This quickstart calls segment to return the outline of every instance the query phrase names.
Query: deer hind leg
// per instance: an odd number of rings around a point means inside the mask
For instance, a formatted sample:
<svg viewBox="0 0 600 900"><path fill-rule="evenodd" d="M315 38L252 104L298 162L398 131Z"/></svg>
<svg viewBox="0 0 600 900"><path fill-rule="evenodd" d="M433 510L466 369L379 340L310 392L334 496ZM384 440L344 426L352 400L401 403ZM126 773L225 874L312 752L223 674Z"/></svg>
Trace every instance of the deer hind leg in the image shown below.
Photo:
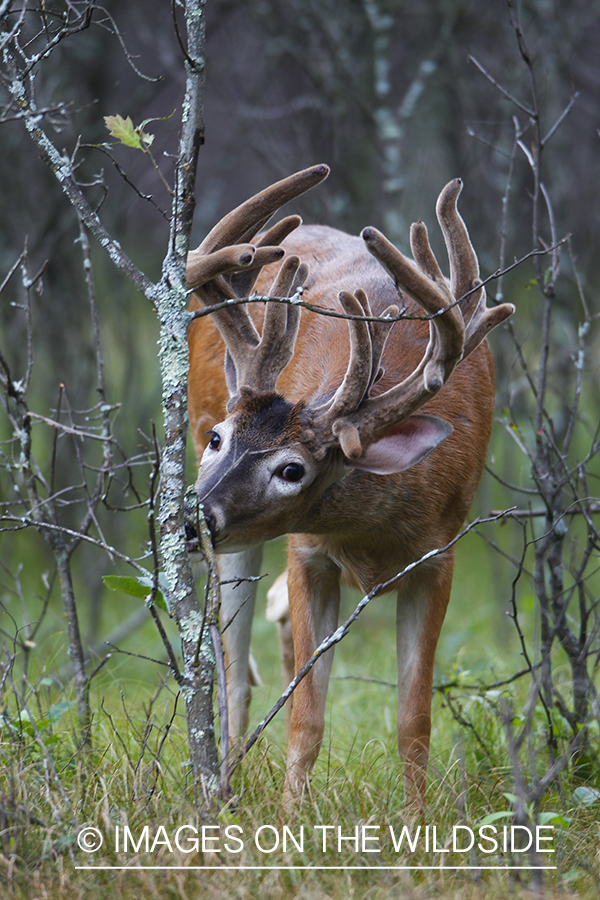
<svg viewBox="0 0 600 900"><path fill-rule="evenodd" d="M313 654L320 642L337 627L339 608L339 568L329 557L308 543L303 546L297 538L289 537L289 560L288 589L296 673ZM319 753L324 731L326 698L333 657L333 648L321 657L297 687L292 698L287 757L287 768L284 789L284 805L289 809L302 797L310 772Z"/></svg>
<svg viewBox="0 0 600 900"><path fill-rule="evenodd" d="M449 554L434 570L423 568L398 591L397 612L398 695L397 733L399 754L404 763L405 802L421 805L424 800L426 773L429 751L431 724L431 701L435 653L450 594L454 558Z"/></svg>
<svg viewBox="0 0 600 900"><path fill-rule="evenodd" d="M251 629L258 583L242 581L235 584L235 580L259 575L262 558L262 545L250 550L237 553L219 555L218 564L221 581L234 581L234 583L222 585L221 602L221 617L226 668L229 732L231 741L236 742L244 735L248 725L251 686L260 683L255 663L250 652Z"/></svg>
<svg viewBox="0 0 600 900"><path fill-rule="evenodd" d="M287 688L294 676L294 651L287 582L288 574L287 569L279 575L267 593L267 604L266 619L276 624L278 634L283 690ZM285 705L286 729L289 735L289 728L292 702L290 697Z"/></svg>

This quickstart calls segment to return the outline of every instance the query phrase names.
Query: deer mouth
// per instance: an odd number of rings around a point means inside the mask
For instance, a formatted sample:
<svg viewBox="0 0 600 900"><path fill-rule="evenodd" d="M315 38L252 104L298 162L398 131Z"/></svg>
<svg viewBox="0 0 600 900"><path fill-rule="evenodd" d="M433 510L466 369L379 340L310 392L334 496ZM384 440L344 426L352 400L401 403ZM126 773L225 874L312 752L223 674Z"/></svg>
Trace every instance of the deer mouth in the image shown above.
<svg viewBox="0 0 600 900"><path fill-rule="evenodd" d="M186 548L189 554L201 552L201 547L198 532L196 526L191 521L186 518L184 526L184 529Z"/></svg>
<svg viewBox="0 0 600 900"><path fill-rule="evenodd" d="M184 511L184 532L186 547L189 554L200 554L204 556L201 539L199 534L197 513L191 507L186 504ZM216 518L212 512L208 511L204 514L205 521L209 531L212 544L215 549L219 546L227 543L228 537L228 532L217 532Z"/></svg>

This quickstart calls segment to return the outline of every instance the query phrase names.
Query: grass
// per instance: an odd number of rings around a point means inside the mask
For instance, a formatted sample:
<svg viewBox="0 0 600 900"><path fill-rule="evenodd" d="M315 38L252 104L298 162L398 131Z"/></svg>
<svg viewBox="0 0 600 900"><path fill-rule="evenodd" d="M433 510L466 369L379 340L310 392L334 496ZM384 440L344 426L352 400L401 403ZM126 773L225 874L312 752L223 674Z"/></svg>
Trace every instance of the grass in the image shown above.
<svg viewBox="0 0 600 900"><path fill-rule="evenodd" d="M436 693L427 807L423 819L404 807L401 769L395 746L395 657L393 598L377 598L337 649L327 710L325 741L305 804L293 815L284 813L280 799L285 766L284 718L278 717L235 774L231 802L198 816L189 780L184 713L163 668L117 653L93 683L94 736L92 750L80 753L72 690L59 688L46 675L60 664L60 636L51 630L32 652L27 706L36 727L25 717L17 724L9 690L6 711L14 726L2 728L0 788L0 898L136 898L144 895L165 898L372 898L403 897L496 898L530 896L535 883L530 872L449 869L453 865L506 865L532 861L528 854L452 850L453 828L462 840L493 815L498 830L511 823L513 781L504 734L492 697L468 689L472 679L466 672L508 674L520 667L515 642L505 629L503 611L496 602L485 602L489 570L471 565L473 549L466 546L458 562L455 592L438 654L438 676L460 681L464 687L452 691L454 716L444 695ZM550 862L558 868L543 875L545 897L597 897L599 884L598 819L596 795L576 793L580 782L564 779L560 790L545 797L540 814L555 825ZM261 587L253 644L263 682L254 692L251 724L259 721L278 696L280 678L274 627L264 619L266 583ZM146 626L122 644L135 652L159 657L161 648L153 630ZM101 850L86 855L77 846L76 837L82 827L98 828L105 839ZM180 826L205 827L207 853L174 837ZM271 547L264 568L275 575L282 566L282 546ZM226 869L230 866L331 866L337 869ZM405 840L397 853L392 842L405 825L416 844L413 853ZM118 853L114 842L117 827L121 848L125 826L137 846ZM75 867L90 864L105 866L128 865L128 870L82 870ZM440 866L445 869L390 869L399 866ZM547 762L542 754L531 758L540 771ZM130 868L162 865L185 867L165 870ZM124 614L110 595L115 620ZM338 867L380 865L379 871ZM456 712L471 723L468 729L457 723ZM345 612L353 608L355 597L344 598ZM526 687L515 686L515 706ZM327 848L322 850L323 826L327 826ZM189 827L179 835L196 836ZM190 869L213 864L214 870Z"/></svg>
<svg viewBox="0 0 600 900"><path fill-rule="evenodd" d="M508 805L501 792L512 783L506 766L478 766L468 759L466 770L454 751L447 753L447 722L437 721L428 805L424 821L403 809L400 770L391 741L371 740L365 747L332 742L321 756L307 801L294 817L283 815L279 800L284 765L281 749L264 741L238 774L233 801L201 820L196 814L183 777L184 744L178 731L166 749L158 772L150 751L139 765L140 747L130 720L123 714L97 726L95 750L81 760L71 731L55 732L60 741L52 745L54 762L73 809L69 811L46 774L40 749L25 737L13 746L3 777L3 804L10 800L14 818L6 832L2 875L8 896L78 898L133 898L140 894L164 897L299 897L489 897L528 896L530 877L499 872L322 870L176 871L76 871L75 865L185 866L198 865L298 865L359 866L437 865L444 855L426 851L423 838L414 854L405 846L395 854L389 828L397 837L405 825L414 839L418 827L437 826L437 847L448 846L452 825L470 825L475 829L486 815ZM567 811L572 818L568 829L558 829L553 845L558 872L546 876L546 896L595 896L592 874L597 873L596 849L597 822L587 807ZM221 853L184 853L190 845L181 839L182 851L175 846L175 832L183 825L205 828L207 848L221 848ZM77 819L77 827L92 826L102 831L106 842L98 853L86 855L77 850L71 818ZM346 839L367 826L367 848L379 848L380 854L367 854L349 840L337 844L337 827ZM121 846L126 825L139 847L124 854L115 852L115 830L118 826ZM482 854L445 854L444 864L478 864ZM505 865L513 860L494 854L484 860L488 864ZM329 824L327 852L322 851L322 828ZM148 829L148 851L144 845L144 827Z"/></svg>

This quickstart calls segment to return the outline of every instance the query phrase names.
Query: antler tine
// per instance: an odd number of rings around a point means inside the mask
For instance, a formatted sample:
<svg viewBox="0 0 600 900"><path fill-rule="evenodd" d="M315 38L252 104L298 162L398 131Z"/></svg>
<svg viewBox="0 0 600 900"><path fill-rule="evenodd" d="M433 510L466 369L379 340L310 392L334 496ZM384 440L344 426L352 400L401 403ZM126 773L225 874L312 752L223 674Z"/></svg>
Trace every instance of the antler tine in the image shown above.
<svg viewBox="0 0 600 900"><path fill-rule="evenodd" d="M370 349L366 348L366 337L363 333L363 327L361 322L348 319L348 323L351 333L351 346L354 339L355 353L355 359L359 359L359 354L363 354L364 359L360 357L358 377L358 385L355 389L356 396L361 395L359 401L366 397L374 384L383 374L383 370L379 366L385 345L392 326L395 322L368 322ZM368 297L361 287L354 292L354 297L362 308L362 315L370 319L374 317ZM363 374L369 355L371 359L371 372L363 391ZM396 316L398 312L398 306L388 306L380 318L388 316ZM348 393L348 406L354 401L352 396ZM349 363L348 370L345 377L349 378L349 372L351 363ZM350 313L349 309L345 306L345 311ZM354 336L353 330L358 331ZM364 345L360 341L364 341Z"/></svg>
<svg viewBox="0 0 600 900"><path fill-rule="evenodd" d="M301 307L287 303L271 302L266 304L261 340L264 347L263 352L270 352L275 355L281 352L279 343L287 333L290 326L296 333L300 318ZM289 256L281 267L269 291L270 297L290 297L307 280L309 271L307 264L301 262L297 256Z"/></svg>
<svg viewBox="0 0 600 900"><path fill-rule="evenodd" d="M263 234L257 242L258 247L278 245L293 231L302 224L302 218L298 215L290 215L280 220L271 227L268 231Z"/></svg>
<svg viewBox="0 0 600 900"><path fill-rule="evenodd" d="M228 272L246 268L253 263L257 248L251 244L239 244L223 248L209 255L200 252L199 248L188 253L186 272L186 281L188 289L195 290L206 282Z"/></svg>
<svg viewBox="0 0 600 900"><path fill-rule="evenodd" d="M419 303L431 314L440 313L430 320L430 340L431 358L427 359L424 370L424 383L427 391L435 392L441 388L463 355L465 334L464 322L461 311L454 305L454 296L447 286L430 246L426 226L420 221L411 226L411 247L416 262L436 289L430 294L415 296ZM433 308L438 304L438 309Z"/></svg>
<svg viewBox="0 0 600 900"><path fill-rule="evenodd" d="M397 284L409 293L430 316L430 340L424 357L416 372L423 373L425 391L432 393L440 389L462 356L464 341L464 325L460 311L452 307L453 298L442 276L429 244L426 227L421 221L411 226L411 246L417 262L423 269L417 268L383 235L374 228L364 229L362 235L368 248L392 276ZM400 396L403 383L390 390Z"/></svg>
<svg viewBox="0 0 600 900"><path fill-rule="evenodd" d="M240 244L225 247L210 254L201 253L199 248L187 254L186 283L189 290L198 291L205 283L227 273L249 270L256 270L256 278L262 267L279 260L283 257L285 251L281 247L272 246L258 247L253 244ZM234 296L246 296L238 291Z"/></svg>
<svg viewBox="0 0 600 900"><path fill-rule="evenodd" d="M465 224L457 208L457 202L463 187L462 179L458 178L450 182L442 189L436 204L436 214L443 234L449 261L451 291L455 298L459 299L472 290L479 279L479 263ZM476 291L460 304L464 320L468 323L481 298L481 292Z"/></svg>
<svg viewBox="0 0 600 900"><path fill-rule="evenodd" d="M380 368L381 356L393 322L386 323L369 321L365 318L348 319L350 342L350 356L344 379L332 398L326 403L314 410L313 422L321 428L329 423L333 433L337 438L346 457L356 459L362 454L360 435L356 426L348 422L347 417L361 404L373 385L384 372ZM344 291L340 292L339 299L344 310L349 316L372 317L372 312L367 295L362 289L357 289L354 294ZM383 315L397 315L398 307L394 305L387 308Z"/></svg>
<svg viewBox="0 0 600 900"><path fill-rule="evenodd" d="M228 348L236 347L257 346L260 337L256 328L246 309L227 307L212 312L212 319L217 326ZM231 297L232 292L223 278L219 277L209 281L198 289L196 293L205 306L211 306L235 299Z"/></svg>
<svg viewBox="0 0 600 900"><path fill-rule="evenodd" d="M237 396L244 387L266 391L274 390L279 376L292 357L300 320L300 308L287 303L271 302L266 304L262 333L259 340L252 345L248 343L242 349L237 345L234 353L228 344L230 360L229 365L230 371L232 362L235 369L235 379L229 378L228 385L231 397L228 407L235 405ZM290 256L285 259L273 284L270 292L273 296L290 297L308 277L308 266L300 261L297 256Z"/></svg>
<svg viewBox="0 0 600 900"><path fill-rule="evenodd" d="M463 186L461 179L454 179L440 193L436 206L436 212L446 245L450 266L451 291L458 300L465 295L470 294L460 305L466 325L465 344L463 354L464 359L473 351L492 329L515 312L514 304L506 303L488 310L486 303L486 292L482 285L479 290L472 290L480 284L478 260L465 224L457 208L457 202Z"/></svg>
<svg viewBox="0 0 600 900"><path fill-rule="evenodd" d="M372 369L372 345L369 324L365 319L347 319L350 339L350 357L344 379L331 399L321 407L327 419L332 421L357 407L364 397L370 384ZM338 296L344 311L348 315L364 317L366 312L360 300L366 296L362 291L360 297L347 291L341 291Z"/></svg>
<svg viewBox="0 0 600 900"><path fill-rule="evenodd" d="M399 309L397 305L392 305L385 309L379 318L382 319L390 318L389 322L382 321L374 322L369 322L372 350L372 371L367 395L372 387L384 374L384 370L381 366L381 360L390 331L394 324L394 317L398 315ZM372 314L367 295L360 289L356 291L356 295L368 315L371 316Z"/></svg>
<svg viewBox="0 0 600 900"><path fill-rule="evenodd" d="M483 291L482 297L467 327L463 354L463 358L467 357L481 342L491 330L504 321L515 312L515 306L510 303L504 303L490 309L485 305L485 291Z"/></svg>
<svg viewBox="0 0 600 900"><path fill-rule="evenodd" d="M298 172L272 185L249 199L225 216L209 233L198 248L205 254L211 253L225 246L237 243L241 240L248 240L256 234L279 208L322 181L330 173L327 165L317 165Z"/></svg>
<svg viewBox="0 0 600 900"><path fill-rule="evenodd" d="M230 276L228 280L237 297L250 296L262 267L272 261L268 256L274 246L278 246L290 233L302 224L301 216L293 215L282 219L269 229L256 243L256 254L254 262L245 269Z"/></svg>
<svg viewBox="0 0 600 900"><path fill-rule="evenodd" d="M266 304L262 333L259 343L245 354L245 359L235 363L238 369L237 386L238 392L244 386L263 391L273 391L280 375L292 357L300 323L300 307L274 301ZM308 277L308 266L300 261L297 256L288 256L283 263L269 291L274 297L290 297Z"/></svg>

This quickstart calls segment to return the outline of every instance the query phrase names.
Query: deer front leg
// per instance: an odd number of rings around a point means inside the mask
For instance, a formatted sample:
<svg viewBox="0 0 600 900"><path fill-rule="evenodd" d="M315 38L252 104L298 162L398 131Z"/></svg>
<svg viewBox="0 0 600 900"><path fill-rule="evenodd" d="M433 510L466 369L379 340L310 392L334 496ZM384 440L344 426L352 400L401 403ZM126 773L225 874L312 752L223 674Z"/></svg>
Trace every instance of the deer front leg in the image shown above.
<svg viewBox="0 0 600 900"><path fill-rule="evenodd" d="M424 800L431 727L431 705L434 659L439 636L450 594L453 566L453 559L449 554L435 570L421 570L398 591L397 610L398 702L397 737L399 754L404 763L405 800L407 804L423 805Z"/></svg>
<svg viewBox="0 0 600 900"><path fill-rule="evenodd" d="M251 630L258 582L236 581L259 574L262 558L262 545L246 551L218 556L218 564L221 581L234 582L222 585L221 600L221 618L225 656L228 706L229 735L232 743L238 742L247 729L251 694L251 685L259 683L256 666L250 652Z"/></svg>
<svg viewBox="0 0 600 900"><path fill-rule="evenodd" d="M337 627L339 610L339 568L327 555L311 544L290 536L288 558L288 589L296 674L313 654L320 642ZM324 731L326 698L333 657L333 648L321 657L297 687L292 698L287 757L287 768L284 789L284 806L289 809L302 797L310 772L319 753Z"/></svg>

